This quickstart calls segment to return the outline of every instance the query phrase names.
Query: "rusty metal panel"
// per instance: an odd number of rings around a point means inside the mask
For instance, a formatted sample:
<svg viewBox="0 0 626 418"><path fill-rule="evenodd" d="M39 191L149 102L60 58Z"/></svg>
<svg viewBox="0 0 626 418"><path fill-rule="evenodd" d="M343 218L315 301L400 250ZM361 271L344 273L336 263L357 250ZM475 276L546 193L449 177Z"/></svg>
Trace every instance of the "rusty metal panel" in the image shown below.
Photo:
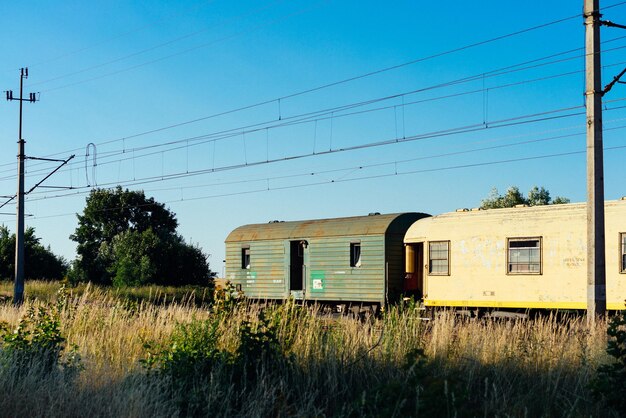
<svg viewBox="0 0 626 418"><path fill-rule="evenodd" d="M379 215L307 221L248 225L235 229L226 240L226 278L241 286L246 295L254 298L285 299L291 294L310 300L329 301L356 301L384 303L387 295L386 280L389 272L394 275L393 292L395 297L401 288L404 265L403 238L406 231L414 221L427 215L419 213L403 213L405 214ZM304 291L290 292L290 241L302 240L306 242L303 270ZM351 266L351 246L354 242L360 244L360 266ZM245 247L250 247L250 269L241 268L241 249Z"/></svg>
<svg viewBox="0 0 626 418"><path fill-rule="evenodd" d="M364 301L379 302L384 300L384 259L385 255L384 240L384 235L368 235L364 236L355 235L351 236L318 238L309 240L309 260L306 298L311 300L346 301ZM358 241L361 245L361 267L350 267L350 243Z"/></svg>
<svg viewBox="0 0 626 418"><path fill-rule="evenodd" d="M242 290L246 296L257 298L281 299L286 297L287 286L285 278L285 251L282 241L251 241L239 243L226 243L226 263L225 267L226 279L237 285L241 285ZM243 269L241 263L241 249L246 246L250 247L250 269Z"/></svg>
<svg viewBox="0 0 626 418"><path fill-rule="evenodd" d="M429 215L418 213L405 213L403 214L391 214L325 219L301 221L279 222L245 225L237 228L228 235L225 242L237 242L282 239L305 239L336 236L377 235L398 232L404 233L413 221Z"/></svg>

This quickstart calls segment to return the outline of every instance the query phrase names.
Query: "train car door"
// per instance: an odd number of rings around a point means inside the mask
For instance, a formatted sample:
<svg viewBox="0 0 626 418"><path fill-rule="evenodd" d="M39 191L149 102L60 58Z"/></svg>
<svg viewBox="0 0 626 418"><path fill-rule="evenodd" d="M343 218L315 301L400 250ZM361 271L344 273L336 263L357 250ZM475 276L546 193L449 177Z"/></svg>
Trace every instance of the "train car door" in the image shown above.
<svg viewBox="0 0 626 418"><path fill-rule="evenodd" d="M420 242L420 243L405 244L405 269L404 292L410 295L414 295L419 298L423 298L423 276L424 272L422 267L424 258L424 243Z"/></svg>
<svg viewBox="0 0 626 418"><path fill-rule="evenodd" d="M308 246L308 242L304 240L290 241L290 266L289 285L290 295L296 299L303 299L305 290L306 266L304 261L305 259L305 252Z"/></svg>

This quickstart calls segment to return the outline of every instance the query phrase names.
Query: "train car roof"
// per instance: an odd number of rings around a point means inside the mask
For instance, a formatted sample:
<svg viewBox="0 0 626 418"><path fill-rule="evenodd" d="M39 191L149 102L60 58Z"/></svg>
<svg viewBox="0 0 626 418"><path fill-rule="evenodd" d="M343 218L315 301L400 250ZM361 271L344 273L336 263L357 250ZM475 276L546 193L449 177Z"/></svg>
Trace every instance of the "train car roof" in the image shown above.
<svg viewBox="0 0 626 418"><path fill-rule="evenodd" d="M366 216L362 216L286 222L278 221L273 221L269 223L244 225L233 230L224 242L235 242L280 239L302 239L318 237L339 236L377 235L389 233L404 234L409 227L418 219L429 216L429 214L410 212L408 213L382 214L373 214Z"/></svg>
<svg viewBox="0 0 626 418"><path fill-rule="evenodd" d="M420 241L434 229L441 230L442 228L454 229L468 223L477 224L483 223L487 229L498 225L502 226L521 219L528 220L538 224L545 222L557 221L567 217L571 219L579 219L584 222L586 211L586 203L574 203L572 204L564 204L533 206L479 210L475 209L471 210L463 209L434 216L419 221L413 224L406 233L405 242L411 242ZM605 201L605 212L622 211L626 209L626 199L622 198L621 200Z"/></svg>

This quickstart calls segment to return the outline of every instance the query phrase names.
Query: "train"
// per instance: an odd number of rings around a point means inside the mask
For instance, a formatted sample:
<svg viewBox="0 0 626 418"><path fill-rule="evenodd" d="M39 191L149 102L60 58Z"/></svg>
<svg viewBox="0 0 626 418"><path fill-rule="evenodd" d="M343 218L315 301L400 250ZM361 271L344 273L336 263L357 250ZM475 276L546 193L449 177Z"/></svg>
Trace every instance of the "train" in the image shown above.
<svg viewBox="0 0 626 418"><path fill-rule="evenodd" d="M509 311L533 309L586 310L587 295L586 230L586 204L574 203L497 209L462 209L433 216L417 212L389 214L371 213L365 216L285 222L279 221L241 226L233 230L226 239L225 277L241 292L251 299L274 300L296 299L335 307L338 312L349 308L376 311L411 296L425 307L450 307L470 311L483 309ZM605 202L605 233L607 310L623 310L626 293L626 198Z"/></svg>

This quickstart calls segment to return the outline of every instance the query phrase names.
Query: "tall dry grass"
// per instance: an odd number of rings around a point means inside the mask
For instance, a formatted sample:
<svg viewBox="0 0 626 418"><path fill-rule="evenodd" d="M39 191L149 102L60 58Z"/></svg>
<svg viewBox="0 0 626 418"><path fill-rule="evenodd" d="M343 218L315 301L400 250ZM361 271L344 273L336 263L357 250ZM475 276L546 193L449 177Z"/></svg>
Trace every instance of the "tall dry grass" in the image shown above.
<svg viewBox="0 0 626 418"><path fill-rule="evenodd" d="M588 385L599 363L605 361L606 334L603 322L589 328L581 317L562 319L550 316L530 321L483 321L459 319L450 313L444 313L432 321L422 321L419 309L392 307L381 317L362 321L345 318L329 318L291 304L264 310L279 341L284 361L256 363L253 379L237 380L232 368L219 364L212 370L201 388L194 388L203 398L198 410L181 409L180 397L170 389L175 382L156 378L139 364L146 355L145 342L167 345L178 324L196 321L216 321L219 329L219 349L233 354L239 348L242 323L258 321L260 305L242 304L225 314L191 303L156 304L145 302L131 302L102 289L88 287L69 299L59 317L69 346L76 345L84 367L75 381L38 373L16 376L13 370L0 367L0 416L177 416L182 414L221 416L568 416L606 416L612 413L589 396ZM16 308L7 302L0 304L0 319L15 327L28 308L43 303L38 299L28 299L22 307Z"/></svg>

